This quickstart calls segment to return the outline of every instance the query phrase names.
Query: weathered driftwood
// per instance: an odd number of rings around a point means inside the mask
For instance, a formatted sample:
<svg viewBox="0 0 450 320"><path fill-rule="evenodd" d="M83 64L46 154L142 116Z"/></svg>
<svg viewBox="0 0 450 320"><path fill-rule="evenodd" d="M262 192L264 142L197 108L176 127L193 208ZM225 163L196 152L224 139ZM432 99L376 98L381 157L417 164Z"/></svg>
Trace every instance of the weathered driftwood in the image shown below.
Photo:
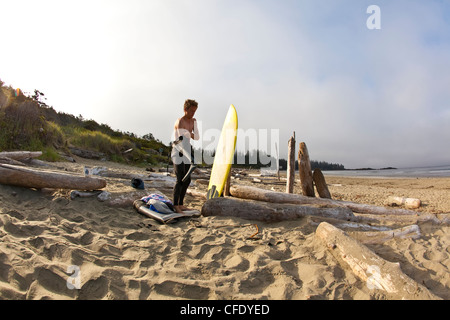
<svg viewBox="0 0 450 320"><path fill-rule="evenodd" d="M106 181L103 179L88 177L71 175L66 173L53 172L47 171L40 171L28 168L5 164L0 164L0 184L10 185L23 187L40 189L44 188L63 189L92 190L101 189L106 187Z"/></svg>
<svg viewBox="0 0 450 320"><path fill-rule="evenodd" d="M394 215L390 214L386 215L382 214L361 214L355 213L356 218L358 222L375 223L379 224L384 223L390 223L405 224L410 225L428 221L437 224L450 224L450 219L444 214L439 214L437 215L428 213L424 213L413 215Z"/></svg>
<svg viewBox="0 0 450 320"><path fill-rule="evenodd" d="M331 218L311 216L307 218L309 223L310 224L317 227L321 222L327 222L342 230L347 231L390 231L393 229L389 227L381 225L372 225L364 223L357 222L351 221L345 221L337 219Z"/></svg>
<svg viewBox="0 0 450 320"><path fill-rule="evenodd" d="M418 225L412 225L392 230L384 231L362 231L364 232L358 231L348 232L349 235L364 244L380 244L385 242L394 238L408 238L417 239L421 237L421 233Z"/></svg>
<svg viewBox="0 0 450 320"><path fill-rule="evenodd" d="M207 199L206 198L207 193L205 191L201 191L189 188L188 189L186 192L186 194L203 199Z"/></svg>
<svg viewBox="0 0 450 320"><path fill-rule="evenodd" d="M295 143L296 145L295 136L295 131L293 135L289 140L288 143L288 151L287 172L286 193L293 193L294 189L295 173Z"/></svg>
<svg viewBox="0 0 450 320"><path fill-rule="evenodd" d="M299 172L302 191L303 195L310 197L315 197L315 193L314 191L312 174L309 156L308 150L305 143L301 141L298 154Z"/></svg>
<svg viewBox="0 0 450 320"><path fill-rule="evenodd" d="M3 164L8 164L20 166L25 166L25 164L24 163L13 159L5 156L0 156L0 163Z"/></svg>
<svg viewBox="0 0 450 320"><path fill-rule="evenodd" d="M11 152L0 152L0 157L6 157L15 160L19 160L29 158L35 158L43 155L41 151L32 152L30 151L13 151Z"/></svg>
<svg viewBox="0 0 450 320"><path fill-rule="evenodd" d="M332 207L306 206L287 204L276 204L258 201L236 199L234 198L214 198L206 201L202 208L202 216L228 216L239 217L245 219L269 222L275 222L288 220L292 220L311 215L329 217L345 220L350 220L354 217L352 211L344 207Z"/></svg>
<svg viewBox="0 0 450 320"><path fill-rule="evenodd" d="M138 191L126 192L117 192L100 194L103 196L97 198L103 202L110 207L123 208L132 206L135 200L138 200L144 197L153 192L142 190L136 190ZM159 191L155 193L160 193Z"/></svg>
<svg viewBox="0 0 450 320"><path fill-rule="evenodd" d="M322 222L326 222L338 228L347 232L352 237L365 244L370 244L383 243L394 238L411 238L415 239L420 238L421 234L418 225L410 225L396 229L381 225L372 225L349 221L344 221L330 218L318 217L311 217L308 218L310 224L317 226Z"/></svg>
<svg viewBox="0 0 450 320"><path fill-rule="evenodd" d="M426 288L415 281L402 272L398 263L389 262L380 257L370 250L364 245L349 236L343 231L335 227L328 223L324 222L317 227L316 235L343 266L348 266L356 276L366 283L369 289L378 289L384 291L387 296L397 299L420 299L418 300L440 299Z"/></svg>
<svg viewBox="0 0 450 320"><path fill-rule="evenodd" d="M78 197L83 198L85 198L97 196L103 192L105 191L96 190L98 191L86 191L72 190L70 194L70 198L73 200Z"/></svg>
<svg viewBox="0 0 450 320"><path fill-rule="evenodd" d="M332 198L324 177L322 171L318 168L316 168L313 173L313 180L316 187L316 189L320 197L323 198L331 199Z"/></svg>
<svg viewBox="0 0 450 320"><path fill-rule="evenodd" d="M250 186L234 185L230 189L231 195L238 198L249 199L277 203L306 204L326 205L335 206L341 206L349 208L354 212L369 214L386 215L417 215L418 213L414 211L405 209L400 209L388 207L383 207L346 201L309 197L296 194L290 194L279 192L262 189Z"/></svg>
<svg viewBox="0 0 450 320"><path fill-rule="evenodd" d="M223 193L224 191L224 196L229 196L230 194L231 175L231 169L230 172L228 174L227 180L225 186Z"/></svg>
<svg viewBox="0 0 450 320"><path fill-rule="evenodd" d="M403 206L408 209L415 209L420 207L421 205L421 200L419 199L413 198L409 198L394 196L389 196L386 204L390 206Z"/></svg>

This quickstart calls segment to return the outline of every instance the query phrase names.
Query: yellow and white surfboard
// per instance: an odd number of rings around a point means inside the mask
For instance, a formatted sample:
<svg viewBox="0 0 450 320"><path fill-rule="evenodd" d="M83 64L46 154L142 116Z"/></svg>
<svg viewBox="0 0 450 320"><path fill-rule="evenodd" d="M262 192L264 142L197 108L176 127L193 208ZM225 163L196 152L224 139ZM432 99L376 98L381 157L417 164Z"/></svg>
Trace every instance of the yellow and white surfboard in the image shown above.
<svg viewBox="0 0 450 320"><path fill-rule="evenodd" d="M237 113L235 107L231 105L226 116L215 154L214 160L207 193L207 199L215 198L221 196L223 191L232 165L236 145L238 122Z"/></svg>

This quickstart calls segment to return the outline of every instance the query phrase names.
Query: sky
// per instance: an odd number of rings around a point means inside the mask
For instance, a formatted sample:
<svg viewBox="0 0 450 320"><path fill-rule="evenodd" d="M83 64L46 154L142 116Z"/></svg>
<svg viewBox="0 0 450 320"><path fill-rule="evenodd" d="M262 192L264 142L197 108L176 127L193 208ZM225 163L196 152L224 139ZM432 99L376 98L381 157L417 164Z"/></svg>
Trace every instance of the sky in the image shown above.
<svg viewBox="0 0 450 320"><path fill-rule="evenodd" d="M110 0L70 1L0 0L0 78L6 84L30 94L37 88L47 96L46 103L56 110L107 124L112 128L141 136L150 133L167 145L172 139L174 121L183 115L183 104L186 99L194 99L200 104L195 116L199 124L201 138L194 146L206 148L215 148L214 134L221 129L230 104L236 107L239 119L238 150L258 149L272 151L275 142L281 158L287 158L288 140L295 131L297 145L305 141L311 159L343 164L347 168L362 168L436 166L450 164L450 1L444 0ZM366 10L372 5L378 6L379 12Z"/></svg>

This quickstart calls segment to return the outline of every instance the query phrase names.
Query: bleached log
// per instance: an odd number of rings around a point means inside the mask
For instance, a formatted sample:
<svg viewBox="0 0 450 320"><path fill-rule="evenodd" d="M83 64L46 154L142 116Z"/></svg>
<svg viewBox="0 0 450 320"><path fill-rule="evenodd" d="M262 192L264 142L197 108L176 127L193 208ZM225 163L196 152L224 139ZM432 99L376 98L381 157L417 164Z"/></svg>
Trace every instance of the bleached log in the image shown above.
<svg viewBox="0 0 450 320"><path fill-rule="evenodd" d="M413 215L394 215L390 214L386 215L382 214L361 214L355 213L356 218L358 222L375 223L379 224L382 223L392 223L405 224L410 225L428 221L437 224L450 224L450 220L441 214L442 215L437 215L426 213L419 214Z"/></svg>
<svg viewBox="0 0 450 320"><path fill-rule="evenodd" d="M301 141L298 154L299 172L302 191L303 195L310 197L315 197L315 194L313 186L313 181L311 168L308 150L305 143Z"/></svg>
<svg viewBox="0 0 450 320"><path fill-rule="evenodd" d="M70 194L70 198L73 200L78 197L83 198L85 198L97 196L104 191L102 191L96 190L98 191L86 191L72 190Z"/></svg>
<svg viewBox="0 0 450 320"><path fill-rule="evenodd" d="M144 197L153 192L142 190L136 190L138 191L126 192L116 192L106 193L102 195L103 197L98 199L103 202L110 207L121 208L131 207L136 199L138 200Z"/></svg>
<svg viewBox="0 0 450 320"><path fill-rule="evenodd" d="M0 184L10 185L22 187L41 189L45 188L62 189L92 190L101 189L106 187L106 181L103 179L89 177L70 175L70 174L51 171L40 171L28 168L5 164L0 164Z"/></svg>
<svg viewBox="0 0 450 320"><path fill-rule="evenodd" d="M421 200L419 199L413 198L409 198L394 196L389 196L386 204L390 206L403 206L408 209L416 209L420 207L421 205Z"/></svg>
<svg viewBox="0 0 450 320"><path fill-rule="evenodd" d="M347 231L389 231L393 229L387 226L379 225L370 225L370 224L351 221L345 221L337 219L321 217L310 216L308 219L309 224L317 227L321 222L327 222L342 230Z"/></svg>
<svg viewBox="0 0 450 320"><path fill-rule="evenodd" d="M206 198L207 193L205 191L201 191L189 188L186 192L186 194L203 199L207 199Z"/></svg>
<svg viewBox="0 0 450 320"><path fill-rule="evenodd" d="M20 166L25 166L25 164L21 162L10 158L5 156L0 156L0 163L3 164L8 164Z"/></svg>
<svg viewBox="0 0 450 320"><path fill-rule="evenodd" d="M412 225L388 231L375 231L367 232L369 231L364 232L358 231L349 232L349 235L364 244L380 244L385 242L394 238L406 238L417 239L421 237L420 229L418 225Z"/></svg>
<svg viewBox="0 0 450 320"><path fill-rule="evenodd" d="M329 190L322 172L319 168L316 168L313 173L313 180L316 187L316 189L320 197L323 198L331 199L332 198Z"/></svg>
<svg viewBox="0 0 450 320"><path fill-rule="evenodd" d="M228 216L237 217L245 219L269 222L274 222L292 220L311 215L328 217L345 220L351 220L354 216L350 209L342 207L332 207L306 206L287 204L275 204L258 201L245 200L232 198L215 198L206 201L202 208L202 216Z"/></svg>
<svg viewBox="0 0 450 320"><path fill-rule="evenodd" d="M0 157L6 157L11 159L18 160L30 158L36 158L42 156L43 153L40 151L33 152L29 151L13 151L11 152L0 152Z"/></svg>
<svg viewBox="0 0 450 320"><path fill-rule="evenodd" d="M294 189L295 175L295 143L296 145L295 136L295 131L293 135L289 140L288 143L288 151L287 172L286 193L293 193Z"/></svg>
<svg viewBox="0 0 450 320"><path fill-rule="evenodd" d="M418 213L414 211L405 209L400 209L388 207L383 207L365 204L355 203L347 201L336 200L302 196L304 195L290 194L279 192L262 189L250 186L234 185L230 189L231 195L238 198L249 199L277 203L306 204L328 205L335 206L341 206L349 208L354 212L369 214L386 215L417 215Z"/></svg>
<svg viewBox="0 0 450 320"><path fill-rule="evenodd" d="M388 297L395 299L410 299L427 300L440 300L440 298L433 294L425 287L412 279L402 272L399 263L395 263L389 262L380 257L358 241L350 237L343 231L335 227L328 223L324 222L318 226L315 234L323 243L343 267L349 267L358 278L366 283L369 289L373 290L376 289L383 291Z"/></svg>

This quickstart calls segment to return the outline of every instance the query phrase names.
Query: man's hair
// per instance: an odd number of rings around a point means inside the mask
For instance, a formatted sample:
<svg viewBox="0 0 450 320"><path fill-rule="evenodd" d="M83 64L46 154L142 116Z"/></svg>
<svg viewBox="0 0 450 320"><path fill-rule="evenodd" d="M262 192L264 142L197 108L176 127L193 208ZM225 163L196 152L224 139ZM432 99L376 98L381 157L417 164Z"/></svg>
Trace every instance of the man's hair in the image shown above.
<svg viewBox="0 0 450 320"><path fill-rule="evenodd" d="M184 111L187 111L189 108L194 107L198 108L198 104L195 100L191 100L189 99L185 101L184 106Z"/></svg>

